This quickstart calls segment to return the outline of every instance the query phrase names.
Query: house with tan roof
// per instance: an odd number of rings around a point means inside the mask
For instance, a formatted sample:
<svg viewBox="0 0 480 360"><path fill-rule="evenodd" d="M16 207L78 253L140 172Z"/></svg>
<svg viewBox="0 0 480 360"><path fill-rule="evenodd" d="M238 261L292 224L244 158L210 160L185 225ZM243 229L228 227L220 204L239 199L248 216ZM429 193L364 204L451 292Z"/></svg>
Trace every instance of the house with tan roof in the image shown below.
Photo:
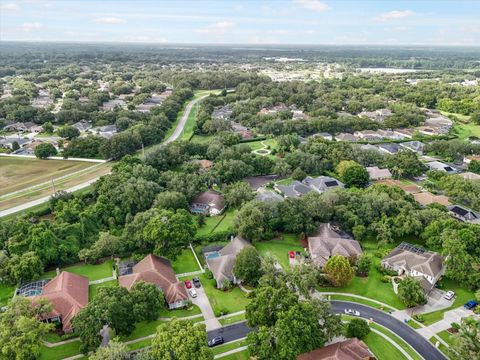
<svg viewBox="0 0 480 360"><path fill-rule="evenodd" d="M451 204L448 197L443 195L435 195L429 192L418 192L420 193L413 194L414 199L422 206L426 206L430 204L435 203L440 205L447 206L451 205Z"/></svg>
<svg viewBox="0 0 480 360"><path fill-rule="evenodd" d="M476 180L480 180L480 175L472 172L465 172L463 173L457 174L465 180L470 180L474 181Z"/></svg>
<svg viewBox="0 0 480 360"><path fill-rule="evenodd" d="M392 175L389 169L381 169L376 166L372 166L374 167L367 167L366 169L369 174L370 179L373 180L377 180L388 179L392 178Z"/></svg>
<svg viewBox="0 0 480 360"><path fill-rule="evenodd" d="M133 266L131 273L119 277L119 285L124 287L130 290L134 284L141 281L153 284L163 292L167 304L170 309L180 308L181 307L186 306L189 299L184 284L177 279L175 273L169 260L150 254Z"/></svg>
<svg viewBox="0 0 480 360"><path fill-rule="evenodd" d="M237 256L242 249L247 246L251 246L250 242L240 236L236 236L231 241L231 242L221 249L204 253L207 265L211 271L217 283L217 288L222 288L225 281L229 281L235 284L238 282L233 273L233 269Z"/></svg>
<svg viewBox="0 0 480 360"><path fill-rule="evenodd" d="M320 268L322 268L331 256L338 255L344 256L346 258L356 258L362 254L362 250L360 244L356 240L342 236L332 228L329 223L324 223L320 225L317 234L311 237L308 237L308 248L313 264Z"/></svg>
<svg viewBox="0 0 480 360"><path fill-rule="evenodd" d="M297 357L297 360L371 360L375 359L368 347L364 342L356 338L352 338L344 341L337 342L321 348L316 349L310 352L301 354Z"/></svg>
<svg viewBox="0 0 480 360"><path fill-rule="evenodd" d="M443 263L443 258L439 253L428 251L405 242L402 242L385 257L381 260L381 264L384 268L397 271L399 275L405 275L413 277L420 282L425 292L427 293L432 290L439 278L444 274L445 270Z"/></svg>
<svg viewBox="0 0 480 360"><path fill-rule="evenodd" d="M202 193L195 197L190 206L190 211L195 214L214 215L218 215L222 213L226 206L225 200L222 194L214 190L211 189Z"/></svg>
<svg viewBox="0 0 480 360"><path fill-rule="evenodd" d="M72 323L71 322L75 315L87 305L89 292L89 281L86 277L63 271L58 275L47 283L42 289L41 294L32 298L32 303L36 303L39 299L45 299L49 301L52 307L52 311L45 317L41 320L48 322L61 322L62 329L65 333L73 331Z"/></svg>

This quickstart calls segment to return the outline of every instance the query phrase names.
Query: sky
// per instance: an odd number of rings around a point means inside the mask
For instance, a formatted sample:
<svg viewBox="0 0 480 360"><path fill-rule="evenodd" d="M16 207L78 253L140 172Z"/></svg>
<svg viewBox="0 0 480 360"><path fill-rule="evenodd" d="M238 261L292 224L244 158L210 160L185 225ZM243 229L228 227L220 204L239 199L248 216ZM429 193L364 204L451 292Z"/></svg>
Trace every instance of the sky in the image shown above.
<svg viewBox="0 0 480 360"><path fill-rule="evenodd" d="M340 45L473 45L480 46L480 1L449 1L445 0L425 1L418 0L412 1L380 0L374 1L284 0L268 1L250 0L236 1L230 0L202 1L132 0L128 1L96 0L0 0L0 41L15 41L110 42L210 44L317 44Z"/></svg>

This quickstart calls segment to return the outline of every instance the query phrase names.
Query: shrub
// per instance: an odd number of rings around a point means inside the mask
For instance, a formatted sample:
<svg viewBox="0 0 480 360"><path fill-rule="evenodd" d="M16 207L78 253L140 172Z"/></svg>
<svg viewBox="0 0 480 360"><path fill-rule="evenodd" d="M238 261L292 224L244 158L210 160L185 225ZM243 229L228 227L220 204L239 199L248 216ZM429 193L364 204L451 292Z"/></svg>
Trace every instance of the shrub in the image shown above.
<svg viewBox="0 0 480 360"><path fill-rule="evenodd" d="M231 289L233 286L232 282L227 279L225 279L222 284L222 289L223 291L227 291Z"/></svg>
<svg viewBox="0 0 480 360"><path fill-rule="evenodd" d="M417 321L421 323L423 323L425 320L424 316L421 314L417 314L412 317Z"/></svg>
<svg viewBox="0 0 480 360"><path fill-rule="evenodd" d="M223 316L229 314L229 310L223 307L219 309L214 311L216 317Z"/></svg>
<svg viewBox="0 0 480 360"><path fill-rule="evenodd" d="M354 337L361 339L365 337L370 332L370 328L366 320L355 318L357 319L353 319L348 323L346 331L347 337L351 338Z"/></svg>
<svg viewBox="0 0 480 360"><path fill-rule="evenodd" d="M204 273L208 280L209 279L213 279L213 274L211 270L207 268L205 269L205 273Z"/></svg>
<svg viewBox="0 0 480 360"><path fill-rule="evenodd" d="M383 283L387 283L391 281L391 276L387 275L383 275L385 276L382 276L381 280Z"/></svg>

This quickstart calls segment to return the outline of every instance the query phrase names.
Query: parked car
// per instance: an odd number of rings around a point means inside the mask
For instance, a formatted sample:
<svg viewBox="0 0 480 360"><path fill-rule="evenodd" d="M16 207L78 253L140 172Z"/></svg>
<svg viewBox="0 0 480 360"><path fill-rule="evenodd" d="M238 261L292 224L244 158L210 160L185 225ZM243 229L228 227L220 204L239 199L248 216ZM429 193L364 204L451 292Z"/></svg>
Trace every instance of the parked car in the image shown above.
<svg viewBox="0 0 480 360"><path fill-rule="evenodd" d="M198 277L196 277L192 279L193 281L193 283L196 288L200 288L201 286L201 285L200 281Z"/></svg>
<svg viewBox="0 0 480 360"><path fill-rule="evenodd" d="M452 300L454 298L455 294L453 291L448 291L444 296L444 298L448 300Z"/></svg>
<svg viewBox="0 0 480 360"><path fill-rule="evenodd" d="M217 336L208 341L208 345L209 347L213 347L224 343L224 341L223 337L219 336Z"/></svg>
<svg viewBox="0 0 480 360"><path fill-rule="evenodd" d="M190 295L192 298L196 298L197 297L197 293L195 289L194 288L190 288L189 291Z"/></svg>
<svg viewBox="0 0 480 360"><path fill-rule="evenodd" d="M190 289L192 286L192 284L190 280L185 280L184 282L187 289Z"/></svg>
<svg viewBox="0 0 480 360"><path fill-rule="evenodd" d="M360 316L360 312L356 310L352 309L346 309L344 310L345 314L353 316Z"/></svg>
<svg viewBox="0 0 480 360"><path fill-rule="evenodd" d="M464 309L465 308L469 310L471 310L475 308L478 304L476 301L472 300L468 302L464 305Z"/></svg>

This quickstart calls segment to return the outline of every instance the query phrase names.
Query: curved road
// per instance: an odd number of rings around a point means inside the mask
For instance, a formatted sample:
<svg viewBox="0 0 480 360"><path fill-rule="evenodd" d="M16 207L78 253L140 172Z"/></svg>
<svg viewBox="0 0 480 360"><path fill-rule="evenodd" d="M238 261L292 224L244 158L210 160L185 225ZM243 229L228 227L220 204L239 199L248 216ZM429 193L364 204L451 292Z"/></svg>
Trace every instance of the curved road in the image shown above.
<svg viewBox="0 0 480 360"><path fill-rule="evenodd" d="M345 309L350 308L359 311L362 317L368 319L373 319L374 322L387 328L410 345L426 360L446 360L446 357L439 351L427 340L419 334L412 328L386 313L367 306L355 303L339 301L331 301L331 308L333 313L343 314ZM231 341L245 337L252 329L247 326L244 322L208 332L208 339L218 336L222 336L225 342Z"/></svg>

